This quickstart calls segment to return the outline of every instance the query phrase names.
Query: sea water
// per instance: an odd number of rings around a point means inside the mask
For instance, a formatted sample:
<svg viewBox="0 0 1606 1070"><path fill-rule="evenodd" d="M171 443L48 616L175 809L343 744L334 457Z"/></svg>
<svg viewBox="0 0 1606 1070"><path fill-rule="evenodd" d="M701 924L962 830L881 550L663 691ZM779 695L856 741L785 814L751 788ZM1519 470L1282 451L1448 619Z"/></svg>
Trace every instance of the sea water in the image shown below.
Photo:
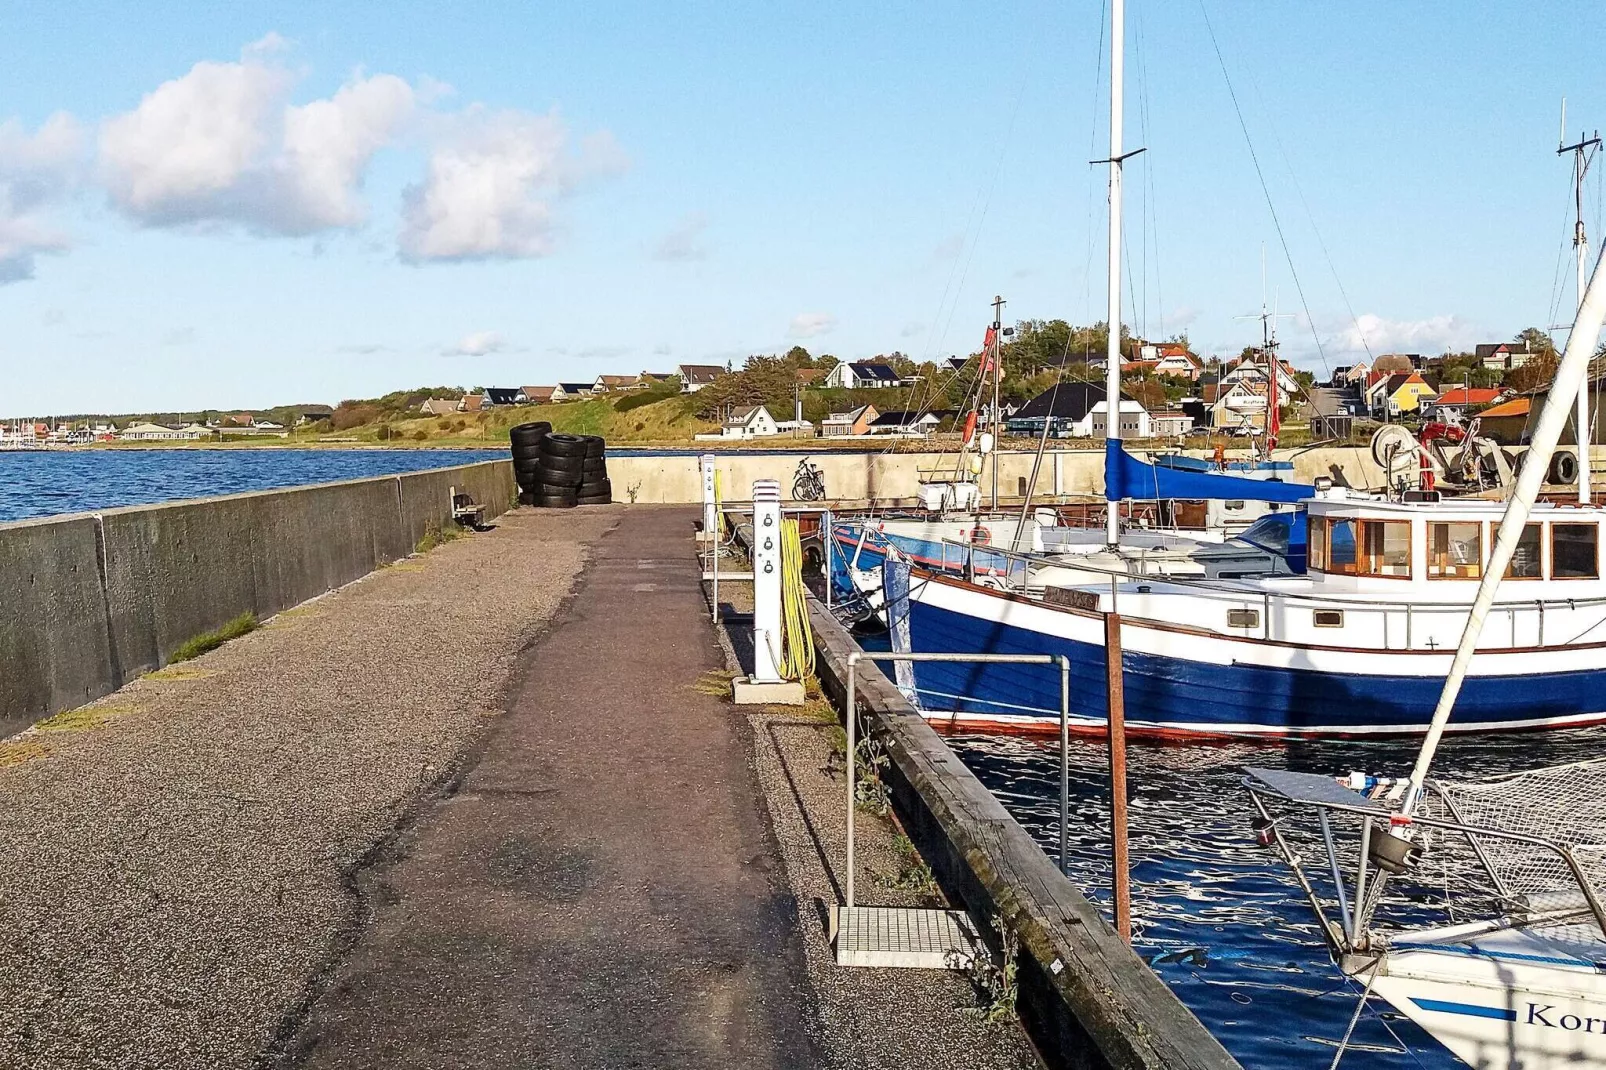
<svg viewBox="0 0 1606 1070"><path fill-rule="evenodd" d="M503 450L391 449L292 449L262 448L184 449L97 449L0 453L0 522L61 514L417 471L505 457Z"/></svg>

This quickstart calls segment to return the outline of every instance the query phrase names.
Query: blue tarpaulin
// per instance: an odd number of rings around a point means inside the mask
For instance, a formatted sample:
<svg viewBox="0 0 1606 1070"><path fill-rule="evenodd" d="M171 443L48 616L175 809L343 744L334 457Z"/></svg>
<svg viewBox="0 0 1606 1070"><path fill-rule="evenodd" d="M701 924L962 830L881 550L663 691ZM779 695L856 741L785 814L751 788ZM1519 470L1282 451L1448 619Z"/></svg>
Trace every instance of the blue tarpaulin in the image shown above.
<svg viewBox="0 0 1606 1070"><path fill-rule="evenodd" d="M1195 472L1159 467L1139 460L1127 454L1117 439L1106 443L1105 474L1108 500L1170 500L1227 499L1290 503L1299 502L1314 497L1314 487L1307 484L1245 478L1224 474Z"/></svg>

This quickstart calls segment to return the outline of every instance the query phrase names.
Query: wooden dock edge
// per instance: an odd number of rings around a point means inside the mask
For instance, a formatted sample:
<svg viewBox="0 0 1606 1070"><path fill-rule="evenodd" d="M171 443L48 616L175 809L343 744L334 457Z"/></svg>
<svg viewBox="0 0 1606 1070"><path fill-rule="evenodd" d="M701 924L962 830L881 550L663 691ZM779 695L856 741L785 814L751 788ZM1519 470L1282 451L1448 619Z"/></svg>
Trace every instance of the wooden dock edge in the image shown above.
<svg viewBox="0 0 1606 1070"><path fill-rule="evenodd" d="M856 688L864 726L885 747L891 763L886 775L896 816L946 892L964 906L981 932L992 936L992 917L999 916L1020 941L1017 1012L1047 1066L1082 1068L1176 1068L1180 1070L1241 1070L1240 1065L1156 974L1119 937L1097 908L1060 874L1054 862L956 756L873 662L860 662ZM844 702L848 655L857 648L847 631L810 595L819 680L840 711Z"/></svg>

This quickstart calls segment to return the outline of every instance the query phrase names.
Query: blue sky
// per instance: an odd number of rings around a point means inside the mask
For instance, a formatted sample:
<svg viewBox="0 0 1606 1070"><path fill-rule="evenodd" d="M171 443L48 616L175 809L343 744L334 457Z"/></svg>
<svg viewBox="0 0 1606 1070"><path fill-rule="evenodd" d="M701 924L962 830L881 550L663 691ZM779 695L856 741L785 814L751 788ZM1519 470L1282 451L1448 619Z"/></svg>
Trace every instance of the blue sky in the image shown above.
<svg viewBox="0 0 1606 1070"><path fill-rule="evenodd" d="M1105 151L1099 3L887 4L416 4L379 15L371 4L0 5L0 412L23 414L331 401L420 384L535 384L736 358L794 344L847 357L900 349L918 358L967 351L978 342L994 292L1014 317L1103 318L1103 174L1085 161ZM1289 356L1316 369L1374 351L1428 351L1508 336L1574 300L1554 283L1569 228L1568 165L1554 156L1561 96L1572 128L1606 124L1606 80L1574 48L1606 32L1606 9L1587 3L1280 5L1129 2L1127 142L1150 150L1128 169L1129 319L1153 337L1185 329L1204 352L1232 352L1255 337L1264 244L1272 292ZM1213 22L1310 308L1306 321L1201 13ZM1599 186L1591 182L1587 224L1599 236Z"/></svg>

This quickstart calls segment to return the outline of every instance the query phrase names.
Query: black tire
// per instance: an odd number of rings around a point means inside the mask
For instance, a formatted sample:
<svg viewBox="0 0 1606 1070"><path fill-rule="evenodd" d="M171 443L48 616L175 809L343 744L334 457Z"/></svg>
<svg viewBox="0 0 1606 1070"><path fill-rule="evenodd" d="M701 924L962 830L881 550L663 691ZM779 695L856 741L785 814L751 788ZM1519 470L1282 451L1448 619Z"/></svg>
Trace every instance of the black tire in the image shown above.
<svg viewBox="0 0 1606 1070"><path fill-rule="evenodd" d="M537 466L541 472L561 476L561 478L546 480L550 482L561 482L571 480L576 483L580 482L585 473L584 462L576 458L562 458L542 457Z"/></svg>
<svg viewBox="0 0 1606 1070"><path fill-rule="evenodd" d="M533 462L541 458L539 442L525 443L513 442L510 448L511 455L517 461L528 461Z"/></svg>
<svg viewBox="0 0 1606 1070"><path fill-rule="evenodd" d="M578 506L585 506L609 505L613 503L611 495L593 497L581 496L576 499Z"/></svg>
<svg viewBox="0 0 1606 1070"><path fill-rule="evenodd" d="M1553 484L1570 485L1577 483L1579 473L1579 463L1576 453L1561 451L1553 454L1548 473L1548 481Z"/></svg>
<svg viewBox="0 0 1606 1070"><path fill-rule="evenodd" d="M606 445L605 439L599 436L582 436L586 442L586 449L585 456L594 459L601 459L605 457Z"/></svg>
<svg viewBox="0 0 1606 1070"><path fill-rule="evenodd" d="M556 484L548 482L542 482L533 486L534 492L544 495L577 495L579 484Z"/></svg>
<svg viewBox="0 0 1606 1070"><path fill-rule="evenodd" d="M597 482L587 481L579 486L578 491L579 497L594 497L605 496L612 497L611 481L605 479Z"/></svg>
<svg viewBox="0 0 1606 1070"><path fill-rule="evenodd" d="M584 458L587 445L584 436L560 434L547 434L541 442L541 451L543 456L559 458Z"/></svg>
<svg viewBox="0 0 1606 1070"><path fill-rule="evenodd" d="M533 506L537 504L538 496L529 489L522 489L518 496L518 504L521 506Z"/></svg>
<svg viewBox="0 0 1606 1070"><path fill-rule="evenodd" d="M538 498L538 504L545 508L573 508L578 505L578 499L570 493L565 495L543 495Z"/></svg>
<svg viewBox="0 0 1606 1070"><path fill-rule="evenodd" d="M539 421L517 425L510 429L510 440L513 445L538 445L541 439L551 432L551 423L544 421Z"/></svg>
<svg viewBox="0 0 1606 1070"><path fill-rule="evenodd" d="M513 465L516 474L521 476L527 474L533 474L540 470L541 466L539 459L529 459L515 458Z"/></svg>

